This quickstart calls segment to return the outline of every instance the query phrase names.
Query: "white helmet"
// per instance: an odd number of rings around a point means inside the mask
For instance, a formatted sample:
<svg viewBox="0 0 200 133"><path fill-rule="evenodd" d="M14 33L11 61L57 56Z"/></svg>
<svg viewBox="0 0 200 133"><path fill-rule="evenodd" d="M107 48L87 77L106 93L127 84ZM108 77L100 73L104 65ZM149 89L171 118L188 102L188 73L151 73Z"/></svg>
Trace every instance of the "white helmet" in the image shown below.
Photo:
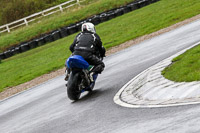
<svg viewBox="0 0 200 133"><path fill-rule="evenodd" d="M93 24L89 22L82 24L81 32L82 30L82 32L85 31L89 31L93 33L96 33L95 27L94 24Z"/></svg>

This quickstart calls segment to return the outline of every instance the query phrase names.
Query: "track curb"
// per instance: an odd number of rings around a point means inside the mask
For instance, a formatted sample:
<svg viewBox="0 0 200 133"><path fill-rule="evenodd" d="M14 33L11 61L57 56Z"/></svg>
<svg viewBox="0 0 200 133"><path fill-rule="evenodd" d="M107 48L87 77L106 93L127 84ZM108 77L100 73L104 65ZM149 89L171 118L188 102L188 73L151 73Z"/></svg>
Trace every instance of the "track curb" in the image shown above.
<svg viewBox="0 0 200 133"><path fill-rule="evenodd" d="M144 108L163 107L176 106L194 104L200 103L200 91L197 90L200 88L200 81L190 82L189 83L183 82L177 83L179 82L174 82L164 78L161 74L161 71L166 67L172 63L171 60L179 55L196 46L200 43L200 42L198 42L193 45L162 61L145 70L139 74L122 87L117 93L114 97L113 99L115 103L121 106L131 108ZM187 88L190 87L190 89Z"/></svg>

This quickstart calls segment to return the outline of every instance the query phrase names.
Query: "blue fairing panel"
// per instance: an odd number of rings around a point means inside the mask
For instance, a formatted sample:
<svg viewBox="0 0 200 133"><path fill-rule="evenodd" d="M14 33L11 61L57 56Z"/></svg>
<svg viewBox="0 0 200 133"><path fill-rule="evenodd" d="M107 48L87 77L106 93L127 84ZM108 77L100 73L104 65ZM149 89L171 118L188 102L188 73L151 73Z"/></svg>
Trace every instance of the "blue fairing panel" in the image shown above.
<svg viewBox="0 0 200 133"><path fill-rule="evenodd" d="M66 62L69 69L70 68L76 68L87 69L89 66L88 62L84 60L85 59L81 56L79 55L75 55L70 57L69 57Z"/></svg>

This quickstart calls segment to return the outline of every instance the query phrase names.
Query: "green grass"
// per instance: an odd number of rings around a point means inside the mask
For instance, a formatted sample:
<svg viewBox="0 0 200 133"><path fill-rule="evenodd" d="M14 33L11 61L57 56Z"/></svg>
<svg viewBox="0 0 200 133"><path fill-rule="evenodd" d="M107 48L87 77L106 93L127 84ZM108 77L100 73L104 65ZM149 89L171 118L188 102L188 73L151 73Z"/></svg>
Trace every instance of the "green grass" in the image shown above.
<svg viewBox="0 0 200 133"><path fill-rule="evenodd" d="M196 81L200 81L200 45L197 46L187 51L183 54L177 57L172 60L172 64L163 70L162 75L163 73L164 77L170 80L178 82L187 82Z"/></svg>
<svg viewBox="0 0 200 133"><path fill-rule="evenodd" d="M21 42L29 40L40 35L44 33L46 33L64 26L66 26L74 23L87 18L91 16L102 12L113 8L118 7L121 5L125 5L129 2L135 1L133 0L86 0L82 5L81 7L74 7L75 9L66 10L65 12L56 14L52 16L41 19L38 22L26 27L21 28L10 33L4 34L1 35L0 44L0 52L4 51L8 48Z"/></svg>
<svg viewBox="0 0 200 133"><path fill-rule="evenodd" d="M96 27L97 31L101 38L105 47L107 48L118 45L126 41L154 32L158 30L169 26L178 22L196 15L199 13L200 5L199 0L194 0L190 3L188 3L188 0L161 0L161 1L135 11L129 13L109 21L100 24ZM8 59L2 61L0 65L0 91L2 91L7 87L14 86L28 81L43 74L56 70L60 68L64 67L64 63L66 58L72 53L68 50L70 45L73 41L75 34L59 40L18 55L12 57Z"/></svg>
<svg viewBox="0 0 200 133"><path fill-rule="evenodd" d="M26 53L20 54L2 62L0 66L0 74L1 72L0 81L1 92L4 87L13 86L14 86L19 84L30 80L36 77L49 72L57 69L63 67L64 61L70 54L69 50L68 49L68 43L66 46L65 43L67 42L69 43L68 39L72 41L72 37L67 37L69 38L62 39L54 43L49 44L27 52Z"/></svg>
<svg viewBox="0 0 200 133"><path fill-rule="evenodd" d="M2 25L13 22L14 21L23 18L32 14L43 10L60 4L64 2L69 1L69 0L35 0L14 0L16 1L10 0L0 0L0 25Z"/></svg>

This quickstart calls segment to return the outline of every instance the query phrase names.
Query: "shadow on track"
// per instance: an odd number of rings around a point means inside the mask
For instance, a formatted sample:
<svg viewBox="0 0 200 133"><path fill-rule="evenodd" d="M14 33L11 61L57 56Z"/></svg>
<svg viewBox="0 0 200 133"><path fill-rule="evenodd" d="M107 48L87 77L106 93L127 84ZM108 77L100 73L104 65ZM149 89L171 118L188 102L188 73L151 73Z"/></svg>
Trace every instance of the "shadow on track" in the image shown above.
<svg viewBox="0 0 200 133"><path fill-rule="evenodd" d="M84 102L90 100L94 100L94 98L99 98L97 97L104 95L102 94L106 93L106 90L103 90L97 89L95 90L94 90L90 92L86 92L82 93L80 99L76 101L73 101L71 102L72 104Z"/></svg>

